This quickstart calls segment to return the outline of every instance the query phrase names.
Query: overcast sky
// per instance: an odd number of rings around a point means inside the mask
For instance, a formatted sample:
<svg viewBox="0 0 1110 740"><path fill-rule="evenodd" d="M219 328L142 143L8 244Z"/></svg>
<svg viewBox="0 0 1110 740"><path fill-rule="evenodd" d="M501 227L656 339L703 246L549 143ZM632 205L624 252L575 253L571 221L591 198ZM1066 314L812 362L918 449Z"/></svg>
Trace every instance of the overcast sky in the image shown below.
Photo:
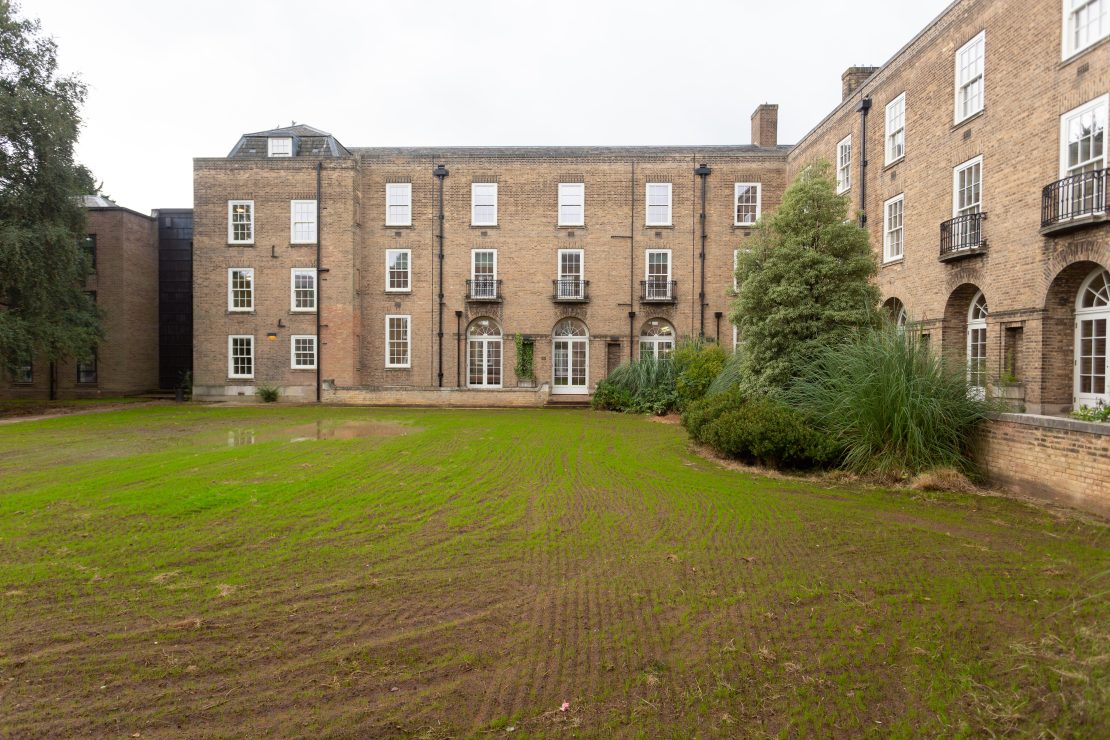
<svg viewBox="0 0 1110 740"><path fill-rule="evenodd" d="M750 139L750 114L759 102L780 104L780 143L794 143L840 101L840 75L847 66L883 63L946 7L950 0L795 0L789 3L746 0L533 1L529 0L349 2L98 0L22 0L22 15L41 19L44 32L57 40L62 71L79 73L89 88L78 155L116 202L139 211L192 205L192 157L225 156L241 134L299 121L330 132L347 146L463 145L746 144Z"/></svg>

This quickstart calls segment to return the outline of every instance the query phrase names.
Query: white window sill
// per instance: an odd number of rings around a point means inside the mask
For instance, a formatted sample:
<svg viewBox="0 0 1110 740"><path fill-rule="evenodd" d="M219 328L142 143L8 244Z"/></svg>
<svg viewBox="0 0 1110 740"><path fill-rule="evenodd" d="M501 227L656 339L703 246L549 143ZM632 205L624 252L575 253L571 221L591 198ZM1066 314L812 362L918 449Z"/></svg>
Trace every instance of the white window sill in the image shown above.
<svg viewBox="0 0 1110 740"><path fill-rule="evenodd" d="M290 308L290 313L295 314L306 314L310 315L316 313L316 309L298 308Z"/></svg>
<svg viewBox="0 0 1110 740"><path fill-rule="evenodd" d="M405 223L392 223L386 222L383 227L390 228L400 228L409 229L413 228L413 224L411 222Z"/></svg>
<svg viewBox="0 0 1110 740"><path fill-rule="evenodd" d="M985 112L985 107L961 119L955 121L952 128L954 130L959 128L971 121L984 115L986 111Z"/></svg>
<svg viewBox="0 0 1110 740"><path fill-rule="evenodd" d="M411 369L411 365L386 365L384 369L391 370L406 370Z"/></svg>
<svg viewBox="0 0 1110 740"><path fill-rule="evenodd" d="M881 266L881 267L885 268L886 267L900 264L904 262L904 255L895 258L885 259Z"/></svg>
<svg viewBox="0 0 1110 740"><path fill-rule="evenodd" d="M412 293L412 289L391 289L387 288L384 292L391 295L409 295Z"/></svg>
<svg viewBox="0 0 1110 740"><path fill-rule="evenodd" d="M245 242L238 242L228 241L226 246L233 247L252 247L256 245L253 241Z"/></svg>
<svg viewBox="0 0 1110 740"><path fill-rule="evenodd" d="M899 157L895 159L891 160L885 162L883 169L884 171L890 168L903 162L905 158L905 153Z"/></svg>

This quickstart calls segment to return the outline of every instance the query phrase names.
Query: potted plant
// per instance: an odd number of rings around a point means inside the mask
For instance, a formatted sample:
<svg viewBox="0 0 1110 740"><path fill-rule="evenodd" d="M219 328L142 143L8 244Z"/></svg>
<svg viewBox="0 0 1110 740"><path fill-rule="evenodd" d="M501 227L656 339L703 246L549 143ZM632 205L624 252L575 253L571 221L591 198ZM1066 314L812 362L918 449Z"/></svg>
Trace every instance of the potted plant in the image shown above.
<svg viewBox="0 0 1110 740"><path fill-rule="evenodd" d="M1024 410L1025 390L1023 382L1014 375L1012 371L1007 370L991 384L991 394L993 398L997 399L1016 411Z"/></svg>

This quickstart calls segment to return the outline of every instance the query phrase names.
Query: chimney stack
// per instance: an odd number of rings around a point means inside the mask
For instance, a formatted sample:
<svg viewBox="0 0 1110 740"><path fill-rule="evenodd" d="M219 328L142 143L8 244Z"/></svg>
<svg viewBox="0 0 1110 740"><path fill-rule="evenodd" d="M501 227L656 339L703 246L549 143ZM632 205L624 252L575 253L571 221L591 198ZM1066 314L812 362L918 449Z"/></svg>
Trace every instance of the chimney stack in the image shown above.
<svg viewBox="0 0 1110 740"><path fill-rule="evenodd" d="M868 67L850 67L842 74L842 100L847 100L850 95L854 92L875 72L880 68L876 67Z"/></svg>
<svg viewBox="0 0 1110 740"><path fill-rule="evenodd" d="M751 118L751 144L758 147L777 147L777 132L778 104L765 104L758 105Z"/></svg>

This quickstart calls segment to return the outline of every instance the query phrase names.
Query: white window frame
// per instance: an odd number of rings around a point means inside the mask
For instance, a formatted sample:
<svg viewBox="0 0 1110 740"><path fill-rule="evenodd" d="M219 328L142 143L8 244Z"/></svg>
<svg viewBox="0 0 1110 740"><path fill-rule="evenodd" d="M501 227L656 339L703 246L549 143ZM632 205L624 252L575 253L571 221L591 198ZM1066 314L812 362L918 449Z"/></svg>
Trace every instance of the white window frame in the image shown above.
<svg viewBox="0 0 1110 740"><path fill-rule="evenodd" d="M233 267L227 269L227 308L228 312L237 313L248 313L255 311L255 273L254 268L248 267ZM233 274L237 272L244 273L249 277L250 285L250 307L235 307L234 301Z"/></svg>
<svg viewBox="0 0 1110 740"><path fill-rule="evenodd" d="M385 255L385 291L389 293L412 293L412 260L411 249L405 248L403 249L387 249ZM406 287L402 288L391 287L391 282L390 265L392 256L397 255L403 253L406 255Z"/></svg>
<svg viewBox="0 0 1110 740"><path fill-rule="evenodd" d="M883 239L883 263L891 263L904 259L905 253L905 217L904 192L884 202ZM891 255L891 238L892 230L890 224L890 207L896 203L901 203L901 224L897 227L900 232L900 238L899 242L900 252L896 255Z"/></svg>
<svg viewBox="0 0 1110 740"><path fill-rule="evenodd" d="M557 249L557 264L556 269L558 290L557 294L559 298L579 299L584 298L585 269L584 250L580 248ZM580 284L576 287L573 293L564 291L564 281L574 279L573 277L565 277L563 270L563 256L566 254L577 254L579 259L579 273L576 279Z"/></svg>
<svg viewBox="0 0 1110 740"><path fill-rule="evenodd" d="M649 295L649 300L653 299L656 300L673 299L672 285L673 279L673 257L671 249L647 249L645 252L645 267L644 278L646 287L651 282L650 267L650 257L654 254L665 254L667 257L667 272L665 280L665 294L662 296L653 296ZM646 290L651 291L650 286Z"/></svg>
<svg viewBox="0 0 1110 740"><path fill-rule="evenodd" d="M315 200L290 200L290 243L299 245L304 244L315 244L317 240L317 204ZM310 220L298 220L297 215L297 207L301 205L309 205ZM296 235L296 228L298 223L308 224L310 232L308 237L298 239Z"/></svg>
<svg viewBox="0 0 1110 740"><path fill-rule="evenodd" d="M987 317L989 313L989 306L982 291L978 291L973 297L968 310L966 343L965 352L969 393L973 397L982 400L985 396L985 389L987 382L987 368L988 332ZM980 298L983 298L984 312L984 317L975 317L976 309ZM982 349L982 354L973 357L973 348ZM982 379L982 385L974 384L976 379ZM973 364L973 359L978 359L981 364L977 365ZM981 331L982 341L978 340Z"/></svg>
<svg viewBox="0 0 1110 740"><path fill-rule="evenodd" d="M1072 23L1074 0L1062 0L1062 59L1066 60L1083 52L1110 35L1110 5L1107 0L1090 0L1082 5L1089 8L1097 5L1105 18L1105 23L1102 35L1079 46L1073 44L1075 33Z"/></svg>
<svg viewBox="0 0 1110 740"><path fill-rule="evenodd" d="M389 369L406 368L410 368L412 359L411 355L412 339L411 316L407 315L390 314L385 316L385 332L384 336L385 346L385 367ZM390 322L394 319L403 319L405 328L405 361L402 363L395 363L391 362L391 349Z"/></svg>
<svg viewBox="0 0 1110 740"><path fill-rule="evenodd" d="M955 54L954 97L954 123L958 124L979 113L985 109L985 96L986 92L985 81L985 30L983 30L961 47ZM979 71L978 75L968 80L962 80L961 75L964 65L962 64L965 53L970 52L976 45L981 49L979 57ZM977 80L979 84L979 106L973 110L963 110L963 92Z"/></svg>
<svg viewBox="0 0 1110 740"><path fill-rule="evenodd" d="M733 214L735 226L754 226L761 216L761 208L762 190L761 183L755 182L739 182L734 184ZM740 221L738 217L739 200L740 196L741 188L749 188L754 187L756 192L755 213L755 220L751 221Z"/></svg>
<svg viewBox="0 0 1110 740"><path fill-rule="evenodd" d="M952 218L973 213L982 212L983 208L982 204L983 200L983 156L980 155L971 159L956 166L953 170L953 184L952 193L953 197L952 206ZM968 210L962 214L959 204L959 175L965 170L975 167L978 164L980 177L979 184L979 201L973 205L978 209L974 211ZM965 210L969 208L969 206L965 206Z"/></svg>
<svg viewBox="0 0 1110 740"><path fill-rule="evenodd" d="M585 184L580 182L574 183L562 183L558 184L558 207L557 217L559 226L584 226L585 204ZM580 209L580 214L577 220L564 220L563 211L564 206L572 208L576 207Z"/></svg>
<svg viewBox="0 0 1110 740"><path fill-rule="evenodd" d="M471 184L471 226L497 226L498 220L498 183L494 182L480 183L476 182ZM493 212L493 219L490 221L480 221L477 219L476 212L478 205L476 201L477 188L485 188L487 187L492 188Z"/></svg>
<svg viewBox="0 0 1110 740"><path fill-rule="evenodd" d="M671 226L673 221L673 185L669 182L649 182L645 184L645 196L644 205L646 226ZM665 186L667 194L667 213L665 221L651 221L650 195L651 187Z"/></svg>
<svg viewBox="0 0 1110 740"><path fill-rule="evenodd" d="M1100 403L1110 404L1110 377L1107 378L1107 386L1102 394L1092 391L1088 393L1082 392L1082 323L1105 320L1110 327L1110 306L1082 307L1082 299L1093 282L1100 277L1103 268L1099 267L1095 269L1085 278L1075 296L1074 359L1073 384L1073 398L1076 406L1087 405L1096 406ZM1098 355L1092 352L1092 358Z"/></svg>
<svg viewBox="0 0 1110 740"><path fill-rule="evenodd" d="M841 194L851 189L852 154L852 135L850 134L837 143L836 157L837 193ZM845 149L847 149L847 160L842 156Z"/></svg>
<svg viewBox="0 0 1110 740"><path fill-rule="evenodd" d="M297 313L316 313L317 298L318 276L316 268L291 268L290 275L290 311ZM312 308L297 307L296 280L299 275L309 275L313 278L312 289Z"/></svg>
<svg viewBox="0 0 1110 740"><path fill-rule="evenodd" d="M386 211L385 222L386 226L412 226L412 183L387 183L385 187L385 207ZM404 208L403 215L394 216L393 209L394 205L393 200L394 195L400 196L404 202L396 204L396 208Z"/></svg>
<svg viewBox="0 0 1110 740"><path fill-rule="evenodd" d="M285 158L292 157L293 149L293 141L292 137L267 137L268 145L267 149L268 157L278 157ZM279 148L274 146L278 141L288 145Z"/></svg>
<svg viewBox="0 0 1110 740"><path fill-rule="evenodd" d="M489 252L493 254L493 273L491 279L493 282L493 295L487 297L491 298L496 297L498 273L498 250L489 248L476 248L471 250L471 297L485 297L487 296L477 296L474 290L474 286L477 281L476 266L476 254L483 253Z"/></svg>
<svg viewBox="0 0 1110 740"><path fill-rule="evenodd" d="M1061 115L1060 124L1060 145L1059 149L1060 169L1060 179L1067 178L1071 173L1068 163L1068 125L1072 120L1101 107L1101 120L1103 127L1104 135L1103 158L1102 168L1106 168L1110 151L1110 130L1108 130L1108 111L1110 111L1110 94L1104 94Z"/></svg>
<svg viewBox="0 0 1110 740"><path fill-rule="evenodd" d="M906 150L906 93L902 92L886 105L884 122L885 164L889 165L904 158ZM899 105L901 106L901 126L892 130L891 126L892 110ZM892 144L892 140L900 132L902 149L901 153L895 155Z"/></svg>
<svg viewBox="0 0 1110 740"><path fill-rule="evenodd" d="M227 236L229 244L250 245L254 245L255 227L255 209L253 200L229 200L227 207ZM234 220L233 222L234 207L244 205L249 206L249 224L250 234L249 238L238 240L234 238Z"/></svg>
<svg viewBox="0 0 1110 740"><path fill-rule="evenodd" d="M317 369L317 337L314 335L290 335L290 365L291 369ZM312 346L312 364L297 364L297 353L296 348L297 340L311 340Z"/></svg>
<svg viewBox="0 0 1110 740"><path fill-rule="evenodd" d="M475 322L467 327L465 336L466 346L465 368L467 387L477 389L497 389L503 387L504 371L504 337L500 325L495 319L485 318L497 327L498 335L471 335L471 329ZM497 345L497 377L499 382L495 383L488 382L490 377L489 368L489 357L491 350L491 345ZM482 364L482 383L474 382L471 372L471 367L476 356L475 351L480 351L480 360Z"/></svg>
<svg viewBox="0 0 1110 740"><path fill-rule="evenodd" d="M227 347L228 355L228 377L239 379L253 379L255 376L255 367L256 363L255 352L255 344L253 335L229 335ZM234 361L235 357L233 353L234 339L250 339L250 356L251 372L247 374L234 373Z"/></svg>

